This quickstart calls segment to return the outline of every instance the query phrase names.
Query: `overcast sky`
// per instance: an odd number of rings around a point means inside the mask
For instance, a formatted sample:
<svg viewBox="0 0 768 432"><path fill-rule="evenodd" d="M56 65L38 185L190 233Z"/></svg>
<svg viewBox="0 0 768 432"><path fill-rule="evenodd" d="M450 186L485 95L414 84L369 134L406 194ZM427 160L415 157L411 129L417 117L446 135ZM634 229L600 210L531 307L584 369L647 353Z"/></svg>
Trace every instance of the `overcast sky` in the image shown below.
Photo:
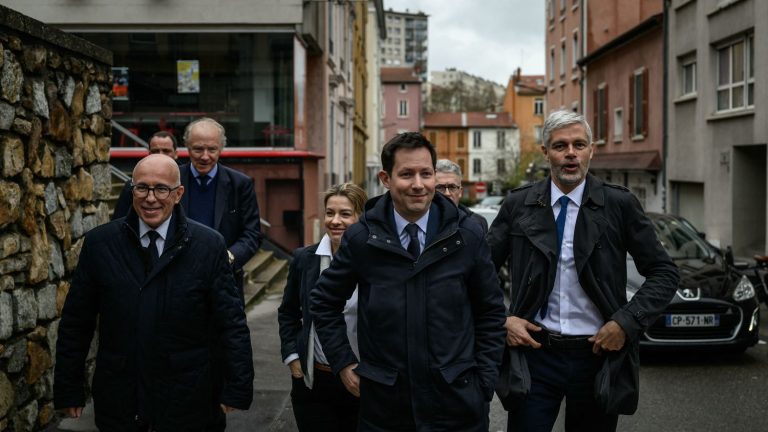
<svg viewBox="0 0 768 432"><path fill-rule="evenodd" d="M384 9L403 12L407 9L411 12L421 11L428 15L428 67L430 72L451 67L506 85L510 76L517 67L521 67L524 75L545 74L545 35L544 24L545 2L540 0L384 0Z"/></svg>

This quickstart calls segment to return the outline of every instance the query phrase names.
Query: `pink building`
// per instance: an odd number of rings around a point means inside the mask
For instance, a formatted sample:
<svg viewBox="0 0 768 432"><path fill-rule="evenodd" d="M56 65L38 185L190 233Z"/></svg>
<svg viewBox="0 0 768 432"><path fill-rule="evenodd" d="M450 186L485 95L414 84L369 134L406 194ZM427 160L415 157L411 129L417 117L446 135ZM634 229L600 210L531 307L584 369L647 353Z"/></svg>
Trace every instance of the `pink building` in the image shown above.
<svg viewBox="0 0 768 432"><path fill-rule="evenodd" d="M582 66L586 78L584 82L584 113L593 130L593 139L596 146L590 170L609 182L623 185L631 189L648 211L663 211L663 180L661 176L663 148L663 0L617 0L610 2L590 2L587 11L587 53L578 63Z"/></svg>
<svg viewBox="0 0 768 432"><path fill-rule="evenodd" d="M383 103L381 116L382 120L381 128L384 130L384 144L398 134L404 132L419 132L421 128L422 111L421 94L421 83L413 68L381 68L381 79L383 91Z"/></svg>

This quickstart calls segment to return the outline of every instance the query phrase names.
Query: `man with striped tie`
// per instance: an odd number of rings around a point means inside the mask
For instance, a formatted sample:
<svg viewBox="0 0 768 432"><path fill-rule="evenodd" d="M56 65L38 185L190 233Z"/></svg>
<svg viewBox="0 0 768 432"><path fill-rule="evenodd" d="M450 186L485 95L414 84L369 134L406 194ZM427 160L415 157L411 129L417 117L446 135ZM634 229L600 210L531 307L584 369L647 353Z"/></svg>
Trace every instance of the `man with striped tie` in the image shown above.
<svg viewBox="0 0 768 432"><path fill-rule="evenodd" d="M550 165L550 178L513 190L506 199L487 236L497 269L509 258L510 304L506 325L508 350L507 358L522 358L512 376L530 374L530 388L518 389L517 395L529 393L524 401L504 405L509 410L508 431L550 431L557 417L562 399L566 400L566 429L570 431L612 431L616 429L618 414L632 414L637 407L638 338L672 299L678 282L677 269L658 241L651 224L638 201L625 187L608 184L587 172L594 150L590 127L581 115L568 111L556 111L544 123L542 151ZM626 253L631 254L646 281L630 302L626 297ZM597 378L610 378L610 385L595 391Z"/></svg>

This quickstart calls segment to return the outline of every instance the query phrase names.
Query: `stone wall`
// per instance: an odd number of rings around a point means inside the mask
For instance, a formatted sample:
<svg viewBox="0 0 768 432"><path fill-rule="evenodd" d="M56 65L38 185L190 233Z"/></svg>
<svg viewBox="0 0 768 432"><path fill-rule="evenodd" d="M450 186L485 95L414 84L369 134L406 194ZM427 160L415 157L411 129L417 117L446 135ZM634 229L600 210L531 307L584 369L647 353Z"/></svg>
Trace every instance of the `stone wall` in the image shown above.
<svg viewBox="0 0 768 432"><path fill-rule="evenodd" d="M110 190L109 150L111 130L111 53L107 51L0 6L0 431L40 430L54 419L52 399L53 364L59 318L71 275L76 265L84 233L108 220L107 200Z"/></svg>

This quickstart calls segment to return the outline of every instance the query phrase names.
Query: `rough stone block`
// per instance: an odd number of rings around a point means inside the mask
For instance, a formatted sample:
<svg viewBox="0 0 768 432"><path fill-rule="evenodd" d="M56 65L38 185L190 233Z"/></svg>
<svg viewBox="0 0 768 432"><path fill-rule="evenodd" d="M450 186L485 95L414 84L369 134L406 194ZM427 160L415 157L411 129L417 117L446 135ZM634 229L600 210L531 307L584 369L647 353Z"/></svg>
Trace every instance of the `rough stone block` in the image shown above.
<svg viewBox="0 0 768 432"><path fill-rule="evenodd" d="M23 143L20 138L9 136L4 136L0 142L0 146L2 157L2 175L7 178L12 177L20 173L23 169L25 164L24 149Z"/></svg>
<svg viewBox="0 0 768 432"><path fill-rule="evenodd" d="M38 414L38 406L37 401L33 401L19 409L18 409L14 418L14 426L15 432L25 432L34 430Z"/></svg>
<svg viewBox="0 0 768 432"><path fill-rule="evenodd" d="M0 129L5 130L10 129L13 124L15 116L15 110L13 106L4 102L0 101Z"/></svg>
<svg viewBox="0 0 768 432"><path fill-rule="evenodd" d="M101 97L98 86L97 84L93 84L88 88L87 97L86 95L85 114L89 115L100 112L102 107L101 102Z"/></svg>
<svg viewBox="0 0 768 432"><path fill-rule="evenodd" d="M49 110L47 99L45 95L45 87L44 82L35 79L32 83L32 108L34 113L39 116L47 119L50 115Z"/></svg>
<svg viewBox="0 0 768 432"><path fill-rule="evenodd" d="M65 147L57 147L54 153L55 163L55 177L60 178L66 177L70 177L72 173L73 158L71 152Z"/></svg>
<svg viewBox="0 0 768 432"><path fill-rule="evenodd" d="M16 183L0 180L0 228L16 221L20 215L20 207L22 195L20 186Z"/></svg>
<svg viewBox="0 0 768 432"><path fill-rule="evenodd" d="M44 194L46 215L50 215L58 210L59 207L58 202L57 188L53 182L49 182L45 188Z"/></svg>
<svg viewBox="0 0 768 432"><path fill-rule="evenodd" d="M17 133L26 136L30 135L32 128L32 123L29 121L18 117L13 120L12 130Z"/></svg>
<svg viewBox="0 0 768 432"><path fill-rule="evenodd" d="M24 270L28 267L30 260L29 254L16 254L16 255L0 261L0 275L5 275L10 274L16 272L20 272Z"/></svg>
<svg viewBox="0 0 768 432"><path fill-rule="evenodd" d="M67 142L70 140L72 131L70 117L66 109L58 100L55 100L51 105L51 112L49 124L49 133L53 139L62 142Z"/></svg>
<svg viewBox="0 0 768 432"><path fill-rule="evenodd" d="M41 282L48 278L50 270L49 265L50 249L51 245L47 241L47 237L45 233L35 233L32 237L32 246L30 254L29 277L29 282L34 283Z"/></svg>
<svg viewBox="0 0 768 432"><path fill-rule="evenodd" d="M56 319L49 324L47 328L46 334L47 344L52 357L55 359L56 355L56 343L58 336L58 331L59 327L60 319ZM58 299L58 288L57 290L57 301Z"/></svg>
<svg viewBox="0 0 768 432"><path fill-rule="evenodd" d="M36 294L38 309L38 319L51 319L57 317L56 299L57 289L55 284L49 284L38 290Z"/></svg>
<svg viewBox="0 0 768 432"><path fill-rule="evenodd" d="M57 311L59 316L61 315L70 286L69 282L61 281L57 287Z"/></svg>
<svg viewBox="0 0 768 432"><path fill-rule="evenodd" d="M11 292L13 300L14 318L14 330L19 331L35 327L37 318L37 304L33 289L29 289L18 289Z"/></svg>
<svg viewBox="0 0 768 432"><path fill-rule="evenodd" d="M59 243L55 239L49 236L48 238L49 254L49 267L48 280L57 280L64 277L65 271L63 255Z"/></svg>
<svg viewBox="0 0 768 432"><path fill-rule="evenodd" d="M19 234L11 232L11 233L0 236L0 259L3 259L20 251L21 245L21 238Z"/></svg>
<svg viewBox="0 0 768 432"><path fill-rule="evenodd" d="M16 103L20 100L23 87L24 79L23 73L21 67L14 54L10 50L5 50L3 54L3 64L0 70L0 96L4 99L12 103Z"/></svg>
<svg viewBox="0 0 768 432"><path fill-rule="evenodd" d="M34 342L27 342L27 354L29 360L26 371L26 379L28 383L32 385L38 382L45 371L52 367L53 363L52 358L45 348Z"/></svg>
<svg viewBox="0 0 768 432"><path fill-rule="evenodd" d="M13 385L4 372L0 372L0 418L4 417L8 412L14 403L15 397L15 393Z"/></svg>
<svg viewBox="0 0 768 432"><path fill-rule="evenodd" d="M9 345L0 357L7 359L7 371L10 373L16 373L22 370L26 361L26 339L20 339Z"/></svg>
<svg viewBox="0 0 768 432"><path fill-rule="evenodd" d="M9 291L15 288L15 283L13 277L9 275L2 275L4 276L0 276L0 292L5 291Z"/></svg>
<svg viewBox="0 0 768 432"><path fill-rule="evenodd" d="M90 167L90 173L93 180L93 198L96 199L106 200L110 197L112 185L111 180L111 171L108 164L102 163L104 164L95 164Z"/></svg>
<svg viewBox="0 0 768 432"><path fill-rule="evenodd" d="M5 340L12 336L13 332L13 317L12 296L7 292L0 292L0 340ZM0 416L2 416L1 412Z"/></svg>
<svg viewBox="0 0 768 432"><path fill-rule="evenodd" d="M53 420L55 412L54 407L52 401L44 404L40 407L38 415L38 423L41 427L45 427L47 425ZM50 399L49 397L45 399Z"/></svg>
<svg viewBox="0 0 768 432"><path fill-rule="evenodd" d="M41 46L32 46L24 50L22 57L25 69L32 73L37 74L44 70L47 58L47 50Z"/></svg>
<svg viewBox="0 0 768 432"><path fill-rule="evenodd" d="M59 90L60 96L64 103L68 108L71 108L75 87L75 81L71 76L67 76L66 80L59 86Z"/></svg>

